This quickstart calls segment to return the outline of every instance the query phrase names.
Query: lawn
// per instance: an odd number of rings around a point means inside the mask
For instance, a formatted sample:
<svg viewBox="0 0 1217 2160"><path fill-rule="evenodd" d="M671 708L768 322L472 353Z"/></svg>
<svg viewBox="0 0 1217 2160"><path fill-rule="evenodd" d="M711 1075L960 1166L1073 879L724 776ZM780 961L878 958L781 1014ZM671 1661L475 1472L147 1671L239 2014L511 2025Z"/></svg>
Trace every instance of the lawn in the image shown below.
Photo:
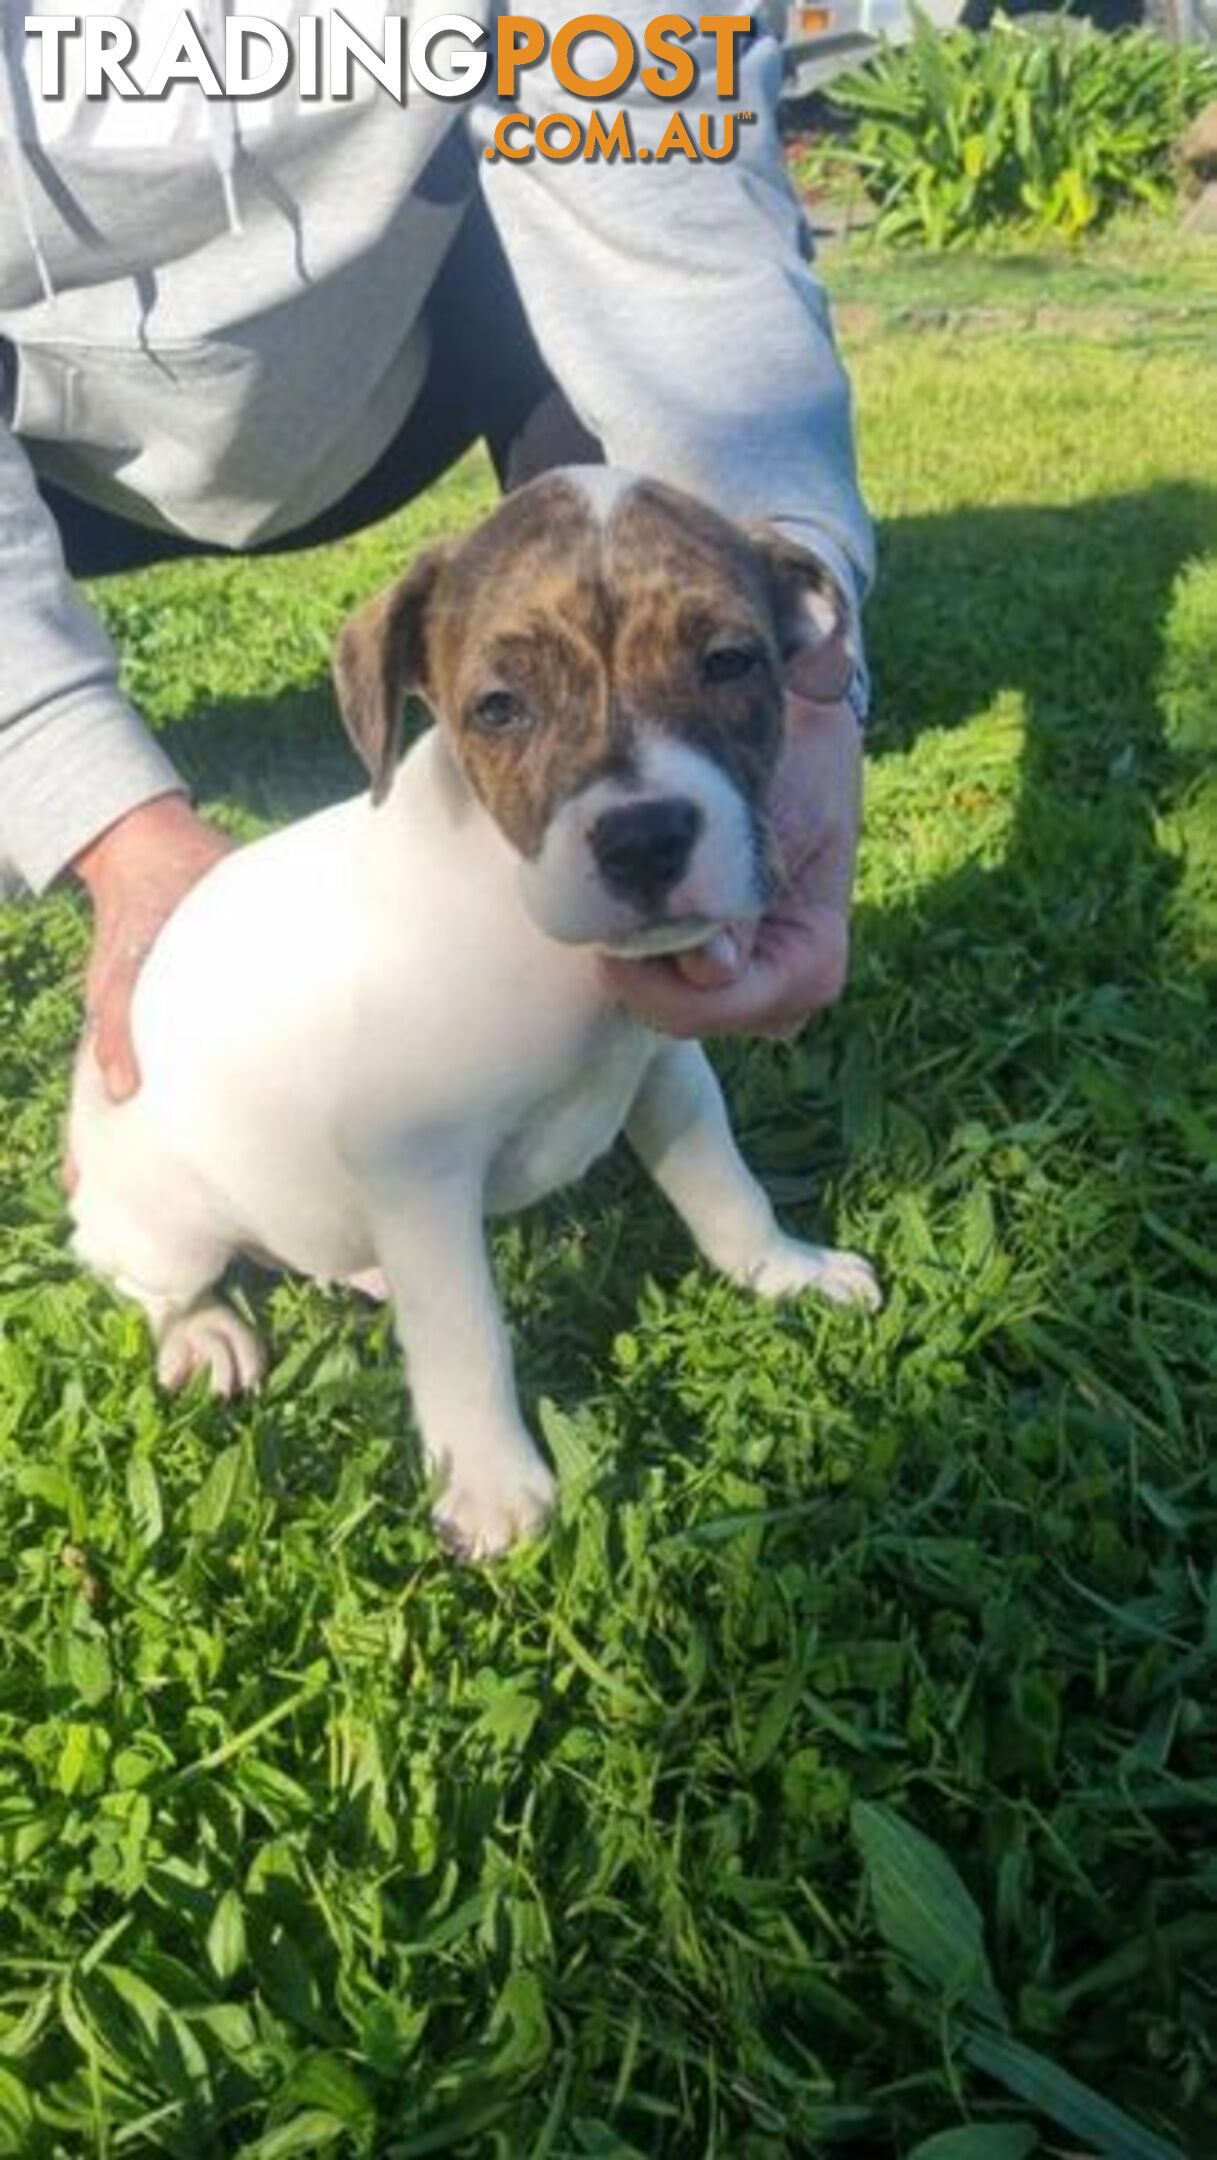
<svg viewBox="0 0 1217 2160"><path fill-rule="evenodd" d="M1201 242L1158 251L1129 235L1085 256L916 266L848 255L834 264L884 565L870 621L878 690L853 981L843 1005L793 1045L720 1052L741 1137L790 1218L874 1255L889 1294L878 1321L810 1306L763 1311L711 1278L625 1156L494 1239L528 1401L566 1483L549 1538L492 1571L453 1567L432 1538L387 1318L349 1296L251 1278L278 1360L263 1397L241 1409L157 1395L141 1322L77 1273L66 1250L56 1160L86 924L68 896L0 916L0 2153L42 2155L705 2156L749 2160L834 2152L981 2160L1070 2152L1144 2160L1217 2151L1217 1245L1217 767L1217 274ZM427 535L475 517L491 491L479 461L359 545L273 564L180 566L98 588L138 697L216 812L243 835L357 784L325 687L327 643L346 610Z"/></svg>

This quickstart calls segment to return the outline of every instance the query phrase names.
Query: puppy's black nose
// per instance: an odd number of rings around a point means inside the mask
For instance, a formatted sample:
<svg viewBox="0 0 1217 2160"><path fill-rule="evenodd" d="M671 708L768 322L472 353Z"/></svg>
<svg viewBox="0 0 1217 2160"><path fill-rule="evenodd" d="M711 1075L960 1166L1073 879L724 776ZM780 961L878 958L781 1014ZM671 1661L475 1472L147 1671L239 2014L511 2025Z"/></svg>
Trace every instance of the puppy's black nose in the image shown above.
<svg viewBox="0 0 1217 2160"><path fill-rule="evenodd" d="M626 897L654 902L678 882L686 868L703 819L699 808L689 799L672 797L622 806L603 812L591 829L590 840L597 865L609 890Z"/></svg>

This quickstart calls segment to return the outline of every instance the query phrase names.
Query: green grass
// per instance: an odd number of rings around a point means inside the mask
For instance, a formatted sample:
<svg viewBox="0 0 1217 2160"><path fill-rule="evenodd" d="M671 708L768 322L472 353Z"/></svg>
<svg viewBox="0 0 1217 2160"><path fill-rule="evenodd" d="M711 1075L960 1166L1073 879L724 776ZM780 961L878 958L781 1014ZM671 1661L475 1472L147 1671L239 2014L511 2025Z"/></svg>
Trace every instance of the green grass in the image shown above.
<svg viewBox="0 0 1217 2160"><path fill-rule="evenodd" d="M828 1227L876 1257L890 1296L881 1318L757 1308L694 1265L682 1233L624 1158L495 1238L526 1394L567 1483L549 1541L490 1572L449 1566L430 1534L394 1350L383 1314L292 1281L257 1287L278 1363L263 1398L241 1409L157 1396L141 1324L72 1267L55 1171L85 923L66 896L0 919L0 2153L98 2155L778 2156L829 2153L1013 2160L1026 2153L1197 2154L1217 2149L1217 1482L1215 977L1217 973L1217 441L1212 340L1180 340L1105 285L1075 323L908 318L909 262L888 275L869 258L834 273L869 312L850 334L868 485L881 516L884 577L871 617L878 692L853 986L796 1047L738 1046L720 1053L742 1139L796 1225ZM137 694L209 800L245 832L355 783L323 683L327 641L346 609L428 532L475 516L490 492L479 463L360 545L277 564L176 567L102 589ZM1171 304L1190 305L1201 255L1187 254Z"/></svg>
<svg viewBox="0 0 1217 2160"><path fill-rule="evenodd" d="M921 253L883 247L859 236L834 263L833 283L839 304L875 302L889 318L910 311L922 318L943 310L961 313L965 326L971 327L977 310L985 311L978 327L993 327L991 311L1007 308L1040 327L1045 315L1085 335L1110 327L1126 338L1147 320L1156 333L1185 330L1212 338L1217 332L1217 277L1211 240L1190 235L1171 219L1144 216L1119 220L1084 245L1049 238L1033 246L1021 235L977 252Z"/></svg>

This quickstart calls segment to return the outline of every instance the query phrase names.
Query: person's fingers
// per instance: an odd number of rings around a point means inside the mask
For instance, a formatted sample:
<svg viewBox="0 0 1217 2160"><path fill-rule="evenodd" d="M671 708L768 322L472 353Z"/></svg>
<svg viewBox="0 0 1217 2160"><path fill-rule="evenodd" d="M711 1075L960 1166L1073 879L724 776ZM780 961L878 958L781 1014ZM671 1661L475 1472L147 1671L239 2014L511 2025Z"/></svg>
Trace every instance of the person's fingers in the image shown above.
<svg viewBox="0 0 1217 2160"><path fill-rule="evenodd" d="M809 1016L839 998L847 976L849 928L842 917L828 909L813 910L797 923L771 919L764 924L747 969L732 984L706 988L690 983L670 959L636 962L604 961L605 974L616 994L639 1018L662 1033L679 1037L742 1033L781 1037L795 1034Z"/></svg>
<svg viewBox="0 0 1217 2160"><path fill-rule="evenodd" d="M608 991L647 1025L671 1036L695 1036L702 1032L706 1017L727 991L701 988L687 980L674 960L667 958L638 961L621 961L606 957L600 964Z"/></svg>
<svg viewBox="0 0 1217 2160"><path fill-rule="evenodd" d="M93 1051L110 1098L116 1102L125 1101L138 1090L140 1075L131 1032L130 1016L132 996L144 954L140 952L109 965L102 981L90 996L89 1005Z"/></svg>
<svg viewBox="0 0 1217 2160"><path fill-rule="evenodd" d="M699 988L687 982L670 960L657 960L633 964L616 976L617 963L610 964L609 977L623 1001L645 1024L670 1037L692 1038L741 1032L767 1034L784 1030L794 1016L786 1012L782 986L773 980L772 971L756 961L739 982L716 989Z"/></svg>
<svg viewBox="0 0 1217 2160"><path fill-rule="evenodd" d="M840 902L835 898L822 902L802 895L798 920L777 926L777 941L791 956L789 975L792 1002L805 1017L834 1003L843 995L848 976L850 953L850 924L847 893Z"/></svg>
<svg viewBox="0 0 1217 2160"><path fill-rule="evenodd" d="M74 859L73 867L88 895L95 915L93 944L85 981L86 1026L77 1055L94 1059L110 1100L120 1104L138 1092L140 1075L131 1029L131 1004L139 974L161 929L185 893L229 850L227 838L199 820L180 791L172 790L139 806L106 830ZM66 1145L60 1175L69 1196L77 1184L77 1167Z"/></svg>
<svg viewBox="0 0 1217 2160"><path fill-rule="evenodd" d="M79 1179L78 1169L75 1158L70 1146L66 1146L60 1168L60 1178L64 1193L70 1197L75 1190Z"/></svg>
<svg viewBox="0 0 1217 2160"><path fill-rule="evenodd" d="M790 722L787 748L776 778L770 808L774 841L788 881L817 902L848 908L860 832L863 771L861 739L857 721L847 704L819 708L798 698L788 699Z"/></svg>
<svg viewBox="0 0 1217 2160"><path fill-rule="evenodd" d="M107 1092L112 1102L119 1103L127 1100L137 1092L140 1082L139 1070L128 1028L116 1020L100 1024L98 1030L98 1056Z"/></svg>
<svg viewBox="0 0 1217 2160"><path fill-rule="evenodd" d="M793 879L793 888L802 904L831 912L848 921L851 908L859 840L859 818L856 809L851 815L838 820L817 836L817 846L801 860Z"/></svg>
<svg viewBox="0 0 1217 2160"><path fill-rule="evenodd" d="M724 989L737 981L747 967L756 934L756 925L726 926L703 945L659 960L634 960L602 958L602 966L606 982L615 995L640 1010L632 985L637 985L637 997L648 1000L666 984L685 984L703 997L708 992Z"/></svg>

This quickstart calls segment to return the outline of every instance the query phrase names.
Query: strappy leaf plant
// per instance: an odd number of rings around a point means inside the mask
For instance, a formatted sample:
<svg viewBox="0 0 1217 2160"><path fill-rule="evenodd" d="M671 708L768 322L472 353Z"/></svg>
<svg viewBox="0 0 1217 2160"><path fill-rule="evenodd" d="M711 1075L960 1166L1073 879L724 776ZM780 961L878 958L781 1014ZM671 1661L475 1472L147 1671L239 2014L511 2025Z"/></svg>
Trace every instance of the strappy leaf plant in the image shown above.
<svg viewBox="0 0 1217 2160"><path fill-rule="evenodd" d="M1217 56L1197 48L1174 49L1149 31L1103 36L1064 17L1026 29L999 14L988 30L941 33L917 10L917 29L909 45L886 50L833 86L833 103L858 123L851 143L834 143L831 158L855 169L877 210L876 237L889 243L951 248L1009 229L1076 238L1128 205L1167 206L1176 186L1174 147L1189 118L1217 93Z"/></svg>

